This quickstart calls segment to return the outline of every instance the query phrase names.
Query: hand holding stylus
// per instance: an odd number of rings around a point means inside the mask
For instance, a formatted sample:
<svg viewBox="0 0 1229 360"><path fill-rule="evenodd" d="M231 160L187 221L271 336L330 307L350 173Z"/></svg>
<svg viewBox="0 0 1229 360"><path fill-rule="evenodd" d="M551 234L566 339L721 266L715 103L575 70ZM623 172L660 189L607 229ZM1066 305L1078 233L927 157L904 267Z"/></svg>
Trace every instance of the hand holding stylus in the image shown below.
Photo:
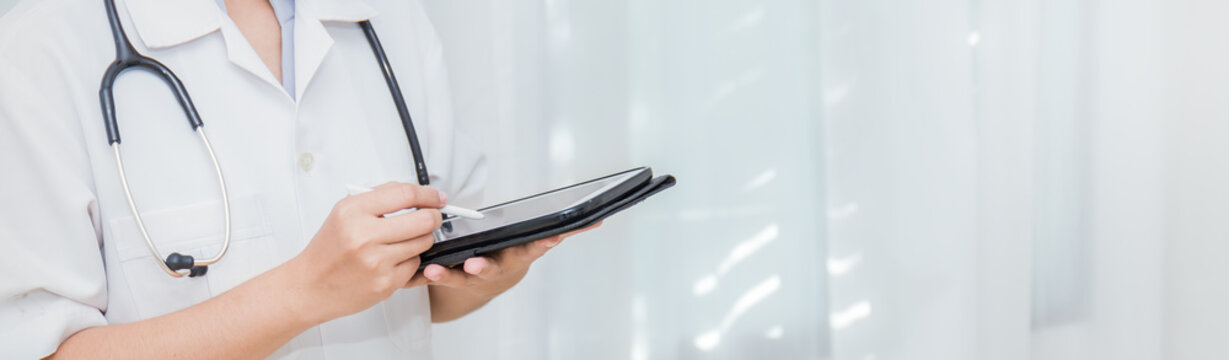
<svg viewBox="0 0 1229 360"><path fill-rule="evenodd" d="M292 287L297 293L293 298L302 302L299 313L304 314L313 323L319 323L360 311L388 298L395 290L426 284L426 279L417 274L420 262L419 255L434 244L433 232L441 226L442 218L438 209L447 204L447 197L433 188L403 183L389 183L376 187L373 191L344 198L336 204L318 232L304 250L284 266L291 268L296 284ZM419 210L388 218L383 215L413 207Z"/></svg>

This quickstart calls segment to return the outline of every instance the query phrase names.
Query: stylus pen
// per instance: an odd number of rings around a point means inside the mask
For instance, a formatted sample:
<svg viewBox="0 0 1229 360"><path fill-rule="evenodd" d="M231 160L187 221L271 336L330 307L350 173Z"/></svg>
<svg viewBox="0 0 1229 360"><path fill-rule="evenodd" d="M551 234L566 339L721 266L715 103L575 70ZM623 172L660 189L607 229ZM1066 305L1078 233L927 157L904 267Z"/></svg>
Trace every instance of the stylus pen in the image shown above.
<svg viewBox="0 0 1229 360"><path fill-rule="evenodd" d="M484 214L474 210L459 207L451 205L446 205L440 209L439 209L441 213L452 216L456 216L469 219L480 220L485 218ZM347 185L347 190L350 195L356 195L372 191L374 189L353 185ZM404 211L412 211L411 209L403 210ZM398 214L402 212L398 212L390 215Z"/></svg>

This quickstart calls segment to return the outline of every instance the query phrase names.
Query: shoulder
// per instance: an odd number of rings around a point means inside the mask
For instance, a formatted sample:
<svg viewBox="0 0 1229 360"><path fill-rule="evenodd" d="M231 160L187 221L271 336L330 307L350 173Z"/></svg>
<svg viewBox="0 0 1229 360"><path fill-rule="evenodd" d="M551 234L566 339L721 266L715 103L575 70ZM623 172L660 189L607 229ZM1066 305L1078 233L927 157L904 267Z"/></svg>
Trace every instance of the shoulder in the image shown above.
<svg viewBox="0 0 1229 360"><path fill-rule="evenodd" d="M95 97L103 69L114 59L114 47L102 0L24 0L0 19L0 80L0 93L21 93L18 97L0 97L0 101L7 107L16 106L10 102L23 98L38 98L39 103L59 106ZM21 108L34 104L20 104Z"/></svg>
<svg viewBox="0 0 1229 360"><path fill-rule="evenodd" d="M113 56L114 50L102 0L23 0L0 19L0 60L0 71L5 79L12 79L15 72L39 79L52 79L56 76L78 76L78 72L65 67L79 67L84 64L100 69L104 68Z"/></svg>
<svg viewBox="0 0 1229 360"><path fill-rule="evenodd" d="M102 0L23 0L0 18L0 48L11 48L30 47L43 44L54 44L76 40L96 40L109 37L105 11Z"/></svg>
<svg viewBox="0 0 1229 360"><path fill-rule="evenodd" d="M375 8L381 12L381 16L387 15L400 16L409 16L416 17L425 16L426 12L423 4L421 0L365 0L367 4Z"/></svg>
<svg viewBox="0 0 1229 360"><path fill-rule="evenodd" d="M393 24L402 28L400 32L415 37L415 40L425 44L429 44L431 48L438 48L439 40L438 36L426 9L421 0L367 0L371 6L377 9L380 13L371 21L386 24Z"/></svg>
<svg viewBox="0 0 1229 360"><path fill-rule="evenodd" d="M102 0L25 0L0 19L0 128L7 129L1 137L6 144L25 143L28 152L38 147L31 141L72 142L81 140L82 131L69 129L80 129L84 121L98 117L98 89L104 69L114 58L114 50Z"/></svg>

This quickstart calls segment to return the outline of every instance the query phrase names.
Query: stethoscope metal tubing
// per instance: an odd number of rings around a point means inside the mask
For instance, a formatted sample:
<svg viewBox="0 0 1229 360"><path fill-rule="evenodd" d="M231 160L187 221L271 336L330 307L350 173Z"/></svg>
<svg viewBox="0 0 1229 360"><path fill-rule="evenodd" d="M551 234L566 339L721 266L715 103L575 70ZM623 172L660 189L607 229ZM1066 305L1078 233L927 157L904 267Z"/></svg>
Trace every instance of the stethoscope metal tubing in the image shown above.
<svg viewBox="0 0 1229 360"><path fill-rule="evenodd" d="M134 199L126 177L126 173L120 148L120 142L111 144L116 164L117 170L126 199L136 224L150 252L161 269L169 275L176 277L181 277L190 273L190 269L185 269L178 271L172 269L168 266L160 252L154 244L143 221ZM197 127L196 131L205 147L215 171L221 192L221 197L223 205L224 229L224 239L222 247L216 255L210 258L201 260L195 260L192 266L207 266L218 262L227 252L231 239L231 217L229 199L225 182L220 166L215 153L203 127Z"/></svg>

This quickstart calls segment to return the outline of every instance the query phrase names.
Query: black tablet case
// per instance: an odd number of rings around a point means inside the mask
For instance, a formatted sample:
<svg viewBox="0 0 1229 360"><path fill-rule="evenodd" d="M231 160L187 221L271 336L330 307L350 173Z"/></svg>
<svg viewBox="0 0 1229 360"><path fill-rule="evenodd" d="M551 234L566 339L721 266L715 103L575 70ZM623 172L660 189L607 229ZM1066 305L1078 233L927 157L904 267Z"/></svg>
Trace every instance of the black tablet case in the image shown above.
<svg viewBox="0 0 1229 360"><path fill-rule="evenodd" d="M420 270L430 264L438 264L449 267L461 264L470 257L485 256L506 248L562 234L590 226L612 215L639 203L651 196L674 185L676 181L672 175L664 175L652 179L647 184L585 217L579 218L561 225L536 232L518 235L506 239L492 240L486 245L480 245L470 248L465 248L439 253L434 253L429 250L420 255L421 261Z"/></svg>

